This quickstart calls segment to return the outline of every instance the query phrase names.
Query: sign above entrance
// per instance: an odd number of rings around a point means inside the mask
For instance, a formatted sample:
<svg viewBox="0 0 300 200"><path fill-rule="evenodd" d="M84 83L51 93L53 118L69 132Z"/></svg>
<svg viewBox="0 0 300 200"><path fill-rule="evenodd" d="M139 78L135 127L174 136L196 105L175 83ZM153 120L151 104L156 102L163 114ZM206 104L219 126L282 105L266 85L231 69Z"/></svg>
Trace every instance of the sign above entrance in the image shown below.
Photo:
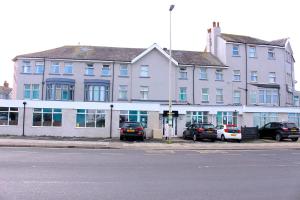
<svg viewBox="0 0 300 200"><path fill-rule="evenodd" d="M172 111L172 116L174 117L178 117L179 116L178 111ZM164 110L163 113L163 117L168 117L169 110L168 112L168 110Z"/></svg>

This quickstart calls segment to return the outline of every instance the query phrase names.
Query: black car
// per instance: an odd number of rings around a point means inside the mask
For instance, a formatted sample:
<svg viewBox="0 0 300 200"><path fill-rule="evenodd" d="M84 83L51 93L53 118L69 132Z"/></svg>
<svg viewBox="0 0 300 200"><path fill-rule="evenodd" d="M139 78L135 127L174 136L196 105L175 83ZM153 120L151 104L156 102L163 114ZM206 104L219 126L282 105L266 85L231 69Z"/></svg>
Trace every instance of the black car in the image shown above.
<svg viewBox="0 0 300 200"><path fill-rule="evenodd" d="M130 137L133 138L138 138L143 141L146 137L146 135L143 127L141 123L139 122L124 122L121 127L120 132L120 140L124 140Z"/></svg>
<svg viewBox="0 0 300 200"><path fill-rule="evenodd" d="M194 140L195 141L201 139L210 139L211 141L215 141L217 138L217 131L212 123L198 123L197 124L193 124L189 125L185 131L183 133L183 137L184 139L188 139L189 138Z"/></svg>
<svg viewBox="0 0 300 200"><path fill-rule="evenodd" d="M290 139L293 141L297 141L300 136L299 129L296 125L295 123L289 122L271 122L264 125L264 126L259 129L259 138L272 138L278 141L280 141L283 139Z"/></svg>

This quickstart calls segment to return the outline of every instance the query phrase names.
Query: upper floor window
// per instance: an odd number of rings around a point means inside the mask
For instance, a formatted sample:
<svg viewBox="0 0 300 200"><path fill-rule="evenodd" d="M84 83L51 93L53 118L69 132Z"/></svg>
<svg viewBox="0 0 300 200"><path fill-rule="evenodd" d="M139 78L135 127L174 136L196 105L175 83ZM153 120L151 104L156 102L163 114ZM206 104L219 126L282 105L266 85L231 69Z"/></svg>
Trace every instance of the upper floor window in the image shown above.
<svg viewBox="0 0 300 200"><path fill-rule="evenodd" d="M274 48L268 48L268 59L275 59L275 55Z"/></svg>
<svg viewBox="0 0 300 200"><path fill-rule="evenodd" d="M294 96L294 106L300 106L300 100L299 96Z"/></svg>
<svg viewBox="0 0 300 200"><path fill-rule="evenodd" d="M72 74L73 72L73 67L72 63L65 63L64 70L64 74Z"/></svg>
<svg viewBox="0 0 300 200"><path fill-rule="evenodd" d="M276 83L276 76L275 72L269 72L269 83Z"/></svg>
<svg viewBox="0 0 300 200"><path fill-rule="evenodd" d="M85 84L85 101L87 101L104 102L109 100L109 86L107 85L103 85L95 83L96 84Z"/></svg>
<svg viewBox="0 0 300 200"><path fill-rule="evenodd" d="M286 52L286 62L291 63L292 61L292 56L287 50Z"/></svg>
<svg viewBox="0 0 300 200"><path fill-rule="evenodd" d="M187 101L187 88L185 87L180 87L179 96L179 101Z"/></svg>
<svg viewBox="0 0 300 200"><path fill-rule="evenodd" d="M50 73L55 74L59 74L59 62L52 62L50 70Z"/></svg>
<svg viewBox="0 0 300 200"><path fill-rule="evenodd" d="M38 74L42 74L44 71L44 62L36 62L35 65L35 73Z"/></svg>
<svg viewBox="0 0 300 200"><path fill-rule="evenodd" d="M278 90L276 89L260 89L259 92L259 98L258 100L259 104L271 104L278 105Z"/></svg>
<svg viewBox="0 0 300 200"><path fill-rule="evenodd" d="M104 76L110 76L111 72L110 74L110 69L109 65L103 65L102 68L101 75Z"/></svg>
<svg viewBox="0 0 300 200"><path fill-rule="evenodd" d="M23 66L22 73L31 73L31 66L30 61L23 61Z"/></svg>
<svg viewBox="0 0 300 200"><path fill-rule="evenodd" d="M120 85L119 88L119 99L123 100L127 100L128 98L127 94L128 92L128 86L126 85Z"/></svg>
<svg viewBox="0 0 300 200"><path fill-rule="evenodd" d="M16 107L0 107L0 126L3 125L18 125L18 108Z"/></svg>
<svg viewBox="0 0 300 200"><path fill-rule="evenodd" d="M74 99L74 85L72 84L51 83L47 83L47 87L46 99L49 100L66 101L73 101Z"/></svg>
<svg viewBox="0 0 300 200"><path fill-rule="evenodd" d="M257 71L251 71L251 82L257 82L258 80Z"/></svg>
<svg viewBox="0 0 300 200"><path fill-rule="evenodd" d="M240 104L241 102L241 92L236 90L235 90L233 94L233 103L236 104Z"/></svg>
<svg viewBox="0 0 300 200"><path fill-rule="evenodd" d="M223 89L219 89L221 88L217 89L216 90L216 103L223 103Z"/></svg>
<svg viewBox="0 0 300 200"><path fill-rule="evenodd" d="M239 56L239 45L233 45L232 48L232 56Z"/></svg>
<svg viewBox="0 0 300 200"><path fill-rule="evenodd" d="M240 70L233 70L233 81L240 81L241 79L241 77Z"/></svg>
<svg viewBox="0 0 300 200"><path fill-rule="evenodd" d="M250 46L249 49L249 57L251 58L255 58L256 56L256 47L252 46Z"/></svg>
<svg viewBox="0 0 300 200"><path fill-rule="evenodd" d="M128 66L123 64L121 64L120 67L120 76L128 76Z"/></svg>
<svg viewBox="0 0 300 200"><path fill-rule="evenodd" d="M201 69L200 67L200 77L198 77L202 80L207 80L207 69L202 67Z"/></svg>
<svg viewBox="0 0 300 200"><path fill-rule="evenodd" d="M149 91L149 87L147 86L141 86L140 90L141 96L141 100L148 100Z"/></svg>
<svg viewBox="0 0 300 200"><path fill-rule="evenodd" d="M202 103L208 103L209 101L209 88L202 88Z"/></svg>
<svg viewBox="0 0 300 200"><path fill-rule="evenodd" d="M187 79L187 69L185 68L180 68L179 73L179 79Z"/></svg>
<svg viewBox="0 0 300 200"><path fill-rule="evenodd" d="M223 71L221 69L217 69L215 73L216 77L217 82L218 81L222 81L223 79Z"/></svg>
<svg viewBox="0 0 300 200"><path fill-rule="evenodd" d="M28 99L37 100L39 99L39 95L40 91L39 84L24 84L24 99Z"/></svg>
<svg viewBox="0 0 300 200"><path fill-rule="evenodd" d="M88 64L86 68L85 69L85 75L89 75L90 76L94 75L94 69L93 64Z"/></svg>
<svg viewBox="0 0 300 200"><path fill-rule="evenodd" d="M140 77L149 77L149 66L147 65L142 65L140 69Z"/></svg>

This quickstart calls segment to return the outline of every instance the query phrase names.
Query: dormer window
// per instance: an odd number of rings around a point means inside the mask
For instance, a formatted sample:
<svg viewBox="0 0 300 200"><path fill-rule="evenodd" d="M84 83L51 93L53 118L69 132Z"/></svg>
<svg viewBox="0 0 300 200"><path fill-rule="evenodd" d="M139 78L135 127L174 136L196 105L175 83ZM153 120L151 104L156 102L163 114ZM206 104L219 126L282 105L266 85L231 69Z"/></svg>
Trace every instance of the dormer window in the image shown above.
<svg viewBox="0 0 300 200"><path fill-rule="evenodd" d="M239 45L233 45L232 48L232 56L239 56Z"/></svg>

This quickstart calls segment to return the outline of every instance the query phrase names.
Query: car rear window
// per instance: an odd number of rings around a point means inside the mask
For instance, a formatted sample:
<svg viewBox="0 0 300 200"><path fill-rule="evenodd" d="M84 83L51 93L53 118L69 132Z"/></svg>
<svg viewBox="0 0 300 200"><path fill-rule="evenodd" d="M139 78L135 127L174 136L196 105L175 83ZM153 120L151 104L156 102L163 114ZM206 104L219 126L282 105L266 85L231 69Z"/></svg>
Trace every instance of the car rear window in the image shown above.
<svg viewBox="0 0 300 200"><path fill-rule="evenodd" d="M126 128L134 128L139 127L142 125L139 123L124 123L123 127Z"/></svg>
<svg viewBox="0 0 300 200"><path fill-rule="evenodd" d="M284 127L288 128L292 128L297 127L295 123L286 123L285 122Z"/></svg>
<svg viewBox="0 0 300 200"><path fill-rule="evenodd" d="M212 124L203 124L203 128L207 129L210 128L214 128L214 125Z"/></svg>

